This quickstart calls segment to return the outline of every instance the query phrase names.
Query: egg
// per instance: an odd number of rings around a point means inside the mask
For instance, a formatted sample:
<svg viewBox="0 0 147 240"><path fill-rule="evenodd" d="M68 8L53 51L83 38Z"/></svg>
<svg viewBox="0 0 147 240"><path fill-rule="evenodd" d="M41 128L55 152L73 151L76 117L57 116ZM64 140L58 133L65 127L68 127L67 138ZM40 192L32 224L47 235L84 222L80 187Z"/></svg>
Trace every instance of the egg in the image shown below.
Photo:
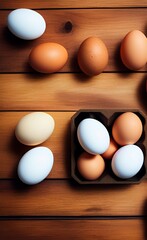
<svg viewBox="0 0 147 240"><path fill-rule="evenodd" d="M116 142L111 138L110 141L109 147L108 148L102 155L103 158L106 159L112 159L112 158L114 154L118 149L118 146Z"/></svg>
<svg viewBox="0 0 147 240"><path fill-rule="evenodd" d="M45 147L35 147L24 154L20 160L18 166L17 173L18 171L18 176L22 182L29 185L33 185L39 183L45 179L51 171L53 166L54 159L52 151L49 148Z"/></svg>
<svg viewBox="0 0 147 240"><path fill-rule="evenodd" d="M135 143L138 141L142 134L143 128L142 123L140 119L135 113L131 112L126 112L122 114L115 120L115 121L112 127L112 134L115 141L120 145L134 144Z"/></svg>
<svg viewBox="0 0 147 240"><path fill-rule="evenodd" d="M142 166L144 161L144 156L142 151L138 146L134 145L128 145L120 148L114 155L112 159L112 164L111 164L114 174L118 177L124 179L130 178L134 176L138 173Z"/></svg>
<svg viewBox="0 0 147 240"><path fill-rule="evenodd" d="M126 35L121 44L120 53L122 61L126 67L132 70L138 70L140 69L146 64L147 60L147 40L146 36L140 31L138 30L135 30L131 31Z"/></svg>
<svg viewBox="0 0 147 240"><path fill-rule="evenodd" d="M98 75L99 74L104 70L108 63L108 51L103 41L99 38L94 37L90 37L88 38L82 42L78 51L78 62L79 66L84 73L90 76Z"/></svg>
<svg viewBox="0 0 147 240"><path fill-rule="evenodd" d="M58 71L63 68L63 67L67 61L68 57L68 54L66 49L61 45L57 43L49 42L47 43L43 43L36 46L31 50L29 57L29 64L30 64L32 68L41 73L53 73Z"/></svg>
<svg viewBox="0 0 147 240"><path fill-rule="evenodd" d="M105 152L109 146L110 142L110 139L109 134L106 128L102 123L95 119L90 118L86 118L79 123L77 130L77 137L80 144L84 150L91 154L101 154Z"/></svg>
<svg viewBox="0 0 147 240"><path fill-rule="evenodd" d="M95 180L99 178L102 174L105 168L105 163L103 159L100 155L92 155L86 152L83 152L78 159L77 164L77 166L78 170L82 177L83 177L88 180Z"/></svg>
<svg viewBox="0 0 147 240"><path fill-rule="evenodd" d="M55 124L54 120L51 115L48 114L44 112L32 112L22 117L17 124L15 130L15 134L17 139L23 144L27 145L32 146L40 144L45 141L50 137L53 132Z"/></svg>
<svg viewBox="0 0 147 240"><path fill-rule="evenodd" d="M7 22L8 28L16 37L26 40L32 40L40 37L45 31L46 27L46 23L43 17L37 12L33 10L24 8L19 8L21 9L12 10L14 11L10 12L7 18Z"/></svg>

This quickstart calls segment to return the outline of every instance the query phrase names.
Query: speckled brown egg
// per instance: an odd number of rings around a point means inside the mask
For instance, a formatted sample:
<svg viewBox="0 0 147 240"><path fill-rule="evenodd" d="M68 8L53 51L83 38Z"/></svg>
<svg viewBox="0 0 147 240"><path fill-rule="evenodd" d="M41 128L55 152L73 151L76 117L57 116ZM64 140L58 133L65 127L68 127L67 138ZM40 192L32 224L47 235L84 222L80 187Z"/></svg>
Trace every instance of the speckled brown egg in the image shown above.
<svg viewBox="0 0 147 240"><path fill-rule="evenodd" d="M68 58L68 54L66 49L61 45L57 43L50 42L48 43L43 43L33 48L29 56L29 62L32 68L39 72L44 73L53 73L58 71L63 68Z"/></svg>
<svg viewBox="0 0 147 240"><path fill-rule="evenodd" d="M108 61L108 51L105 44L104 43L100 38L92 37L90 37L88 38L82 42L78 51L78 63L81 70L86 74L90 76L98 75L99 74L104 70L107 65Z"/></svg>
<svg viewBox="0 0 147 240"><path fill-rule="evenodd" d="M147 60L147 39L146 37L141 31L137 30L133 30L126 35L121 44L120 53L123 64L128 68L132 70L138 70L142 68L146 64Z"/></svg>

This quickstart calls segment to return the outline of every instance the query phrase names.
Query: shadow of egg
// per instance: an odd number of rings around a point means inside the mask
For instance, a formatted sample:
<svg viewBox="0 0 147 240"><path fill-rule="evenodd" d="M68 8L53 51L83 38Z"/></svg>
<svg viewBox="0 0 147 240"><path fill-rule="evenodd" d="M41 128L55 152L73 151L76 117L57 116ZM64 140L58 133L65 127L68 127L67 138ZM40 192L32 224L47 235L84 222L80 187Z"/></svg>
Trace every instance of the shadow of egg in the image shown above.
<svg viewBox="0 0 147 240"><path fill-rule="evenodd" d="M2 36L3 35L5 42L6 40L8 44L13 46L13 48L21 49L22 48L27 47L32 45L32 41L34 40L29 40L29 41L21 39L17 37L9 31L8 27L5 27L3 30Z"/></svg>

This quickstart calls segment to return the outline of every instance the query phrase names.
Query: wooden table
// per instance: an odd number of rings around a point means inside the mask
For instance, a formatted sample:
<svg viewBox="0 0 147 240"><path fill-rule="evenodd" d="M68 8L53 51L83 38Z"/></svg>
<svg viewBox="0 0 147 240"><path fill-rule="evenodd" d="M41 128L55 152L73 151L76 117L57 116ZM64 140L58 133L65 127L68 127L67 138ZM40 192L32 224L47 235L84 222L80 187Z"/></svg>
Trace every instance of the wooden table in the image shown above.
<svg viewBox="0 0 147 240"><path fill-rule="evenodd" d="M21 0L0 0L0 7L0 89L0 116L1 120L0 135L1 139L0 146L0 240L15 239L48 239L55 240L60 239L67 240L71 239L82 240L106 239L111 240L122 239L143 240L147 239L147 180L143 180L140 184L130 185L107 185L83 186L79 185L71 178L70 171L70 125L73 114L79 109L138 108L146 113L147 105L145 88L147 76L147 70L146 66L138 72L130 72L122 65L119 54L120 42L129 30L138 29L147 34L147 0L136 0L112 1L106 0L64 1L56 0L52 1L38 0L25 1ZM14 129L19 119L27 113L33 111L44 111L49 113L54 117L56 124L55 131L49 140L41 145L51 148L55 157L55 162L51 173L48 178L38 185L29 187L21 184L17 177L16 170L20 158L30 148L18 143L14 135ZM28 55L32 47L40 43L49 41L58 42L67 48L69 55L68 64L58 73L47 75L35 73L28 65ZM19 40L10 33L6 26L6 19L9 12L14 9L22 7L36 9L45 19L47 23L47 29L42 37L33 41L27 41ZM93 35L102 38L108 48L109 54L109 64L103 73L90 79L80 72L76 59L77 50L84 39Z"/></svg>

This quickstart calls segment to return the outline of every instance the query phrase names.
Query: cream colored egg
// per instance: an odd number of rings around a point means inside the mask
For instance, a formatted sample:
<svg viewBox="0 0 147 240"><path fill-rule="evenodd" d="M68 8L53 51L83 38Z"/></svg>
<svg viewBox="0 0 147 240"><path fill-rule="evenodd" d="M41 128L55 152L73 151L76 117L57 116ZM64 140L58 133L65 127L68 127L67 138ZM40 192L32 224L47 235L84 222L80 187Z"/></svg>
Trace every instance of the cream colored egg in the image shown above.
<svg viewBox="0 0 147 240"><path fill-rule="evenodd" d="M26 115L21 118L16 127L15 132L16 137L21 143L26 145L33 146L40 144L45 141L50 137L53 132L55 124L54 120L51 115L48 114L44 112L34 112Z"/></svg>

